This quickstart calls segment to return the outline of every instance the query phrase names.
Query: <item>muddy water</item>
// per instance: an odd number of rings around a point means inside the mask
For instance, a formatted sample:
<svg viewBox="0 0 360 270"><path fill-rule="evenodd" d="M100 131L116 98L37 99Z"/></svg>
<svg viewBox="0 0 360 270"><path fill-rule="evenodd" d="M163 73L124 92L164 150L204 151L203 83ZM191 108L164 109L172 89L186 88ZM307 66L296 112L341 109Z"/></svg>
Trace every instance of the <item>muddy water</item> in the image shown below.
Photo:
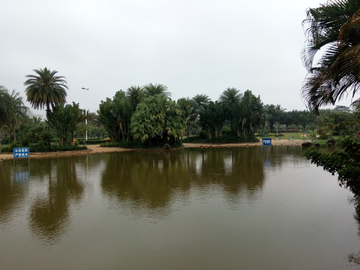
<svg viewBox="0 0 360 270"><path fill-rule="evenodd" d="M347 257L360 251L359 227L351 200L352 196L350 192L338 186L336 178L311 164L301 156L302 150L297 147L210 149L189 149L176 152L146 153L125 152L61 158L33 159L28 166L27 160L18 160L14 167L11 160L0 162L0 269L358 269Z"/></svg>

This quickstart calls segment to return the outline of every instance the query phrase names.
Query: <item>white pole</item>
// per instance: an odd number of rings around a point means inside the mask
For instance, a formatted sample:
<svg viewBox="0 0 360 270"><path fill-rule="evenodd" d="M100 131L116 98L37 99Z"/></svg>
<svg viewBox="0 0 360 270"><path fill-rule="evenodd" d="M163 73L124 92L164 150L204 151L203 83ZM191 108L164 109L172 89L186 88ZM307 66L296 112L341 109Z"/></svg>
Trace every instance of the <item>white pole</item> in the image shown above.
<svg viewBox="0 0 360 270"><path fill-rule="evenodd" d="M84 87L81 89L85 90L85 117L87 116L86 103L86 91L90 90L88 89L90 88L84 88ZM86 131L86 134L85 141L87 141L87 118L85 118Z"/></svg>

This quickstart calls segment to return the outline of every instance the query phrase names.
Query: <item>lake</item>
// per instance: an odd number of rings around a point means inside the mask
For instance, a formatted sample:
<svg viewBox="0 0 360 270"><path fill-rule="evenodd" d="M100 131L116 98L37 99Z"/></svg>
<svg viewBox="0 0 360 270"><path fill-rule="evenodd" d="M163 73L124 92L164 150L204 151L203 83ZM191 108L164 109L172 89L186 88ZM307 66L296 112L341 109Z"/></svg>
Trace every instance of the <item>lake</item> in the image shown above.
<svg viewBox="0 0 360 270"><path fill-rule="evenodd" d="M203 149L189 149L167 152L127 152L41 159L19 160L13 165L11 160L0 162L0 269L266 269L359 269L356 265L348 257L360 251L359 222L353 205L351 192L339 186L336 177L311 164L302 155L303 150L299 147L280 147L267 147Z"/></svg>

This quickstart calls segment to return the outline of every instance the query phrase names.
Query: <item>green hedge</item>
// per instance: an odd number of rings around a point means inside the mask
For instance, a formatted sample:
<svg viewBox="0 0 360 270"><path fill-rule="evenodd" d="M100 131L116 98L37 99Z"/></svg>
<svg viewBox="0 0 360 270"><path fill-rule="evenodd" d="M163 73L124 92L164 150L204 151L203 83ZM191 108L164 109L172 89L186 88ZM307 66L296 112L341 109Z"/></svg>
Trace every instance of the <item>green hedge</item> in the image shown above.
<svg viewBox="0 0 360 270"><path fill-rule="evenodd" d="M52 145L50 148L40 144L31 144L28 146L30 152L51 152L66 151L85 150L88 148L85 146L80 146L76 145L67 147L61 147L57 145ZM16 145L12 145L5 147L0 151L3 152L8 152L12 153L13 152L13 148L19 147L23 147L21 145L17 144Z"/></svg>
<svg viewBox="0 0 360 270"><path fill-rule="evenodd" d="M204 138L201 136L190 136L192 137L188 137L182 140L183 143L238 143L255 142L259 142L259 139L256 137L250 137L246 138L233 136L224 136L220 138L214 138L211 140Z"/></svg>
<svg viewBox="0 0 360 270"><path fill-rule="evenodd" d="M119 142L114 142L102 143L101 142L100 147L114 147L131 148L148 148L147 144L137 141L132 141L134 142L128 141L121 141Z"/></svg>
<svg viewBox="0 0 360 270"><path fill-rule="evenodd" d="M164 143L160 143L159 145L155 145L149 146L147 141L143 143L139 141L122 141L118 142L112 142L104 143L100 144L100 147L118 147L127 148L146 149L159 149L163 147ZM180 141L176 141L173 147L180 147L182 146L182 142Z"/></svg>
<svg viewBox="0 0 360 270"><path fill-rule="evenodd" d="M94 145L92 144L98 144L105 143L107 142L103 139L98 139L94 140L88 140L87 139L86 144ZM85 139L79 139L78 142L80 144L85 144Z"/></svg>

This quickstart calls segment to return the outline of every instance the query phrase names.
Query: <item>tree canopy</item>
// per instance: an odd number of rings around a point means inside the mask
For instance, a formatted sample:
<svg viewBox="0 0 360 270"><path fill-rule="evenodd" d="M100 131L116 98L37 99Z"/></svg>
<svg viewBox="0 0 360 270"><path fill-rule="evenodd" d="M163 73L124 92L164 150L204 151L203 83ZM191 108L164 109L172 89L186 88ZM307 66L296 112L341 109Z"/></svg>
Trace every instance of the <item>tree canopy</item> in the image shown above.
<svg viewBox="0 0 360 270"><path fill-rule="evenodd" d="M15 143L16 141L16 133L15 129L18 124L25 118L28 108L25 106L19 93L14 90L10 94L4 86L0 86L0 127L4 125L11 127Z"/></svg>
<svg viewBox="0 0 360 270"><path fill-rule="evenodd" d="M325 104L334 104L341 99L342 96L350 91L354 97L360 85L360 1L356 0L334 0L329 1L317 8L309 8L307 14L307 18L303 23L309 27L306 30L306 46L303 52L303 60L309 72L309 75L305 82L303 89L303 95L308 103L309 108L318 113L319 107ZM328 171L333 174L337 173L340 184L350 189L359 199L360 191L360 175L359 162L360 144L357 138L347 138L342 145L343 150L329 154L319 152L314 148L309 149L304 155L318 166L322 166L324 170ZM323 124L321 129L325 129L334 130L337 125L333 123L335 117L326 115L320 120L327 122L327 126ZM313 66L314 55L321 49L325 50L317 65ZM341 112L343 117L348 112ZM337 117L341 113L337 111Z"/></svg>
<svg viewBox="0 0 360 270"><path fill-rule="evenodd" d="M171 93L167 91L168 87L162 84L153 84L151 83L144 86L143 85L143 90L146 97L149 97L157 95L163 95L168 98L170 98L171 94Z"/></svg>
<svg viewBox="0 0 360 270"><path fill-rule="evenodd" d="M57 76L58 71L52 71L46 67L43 69L36 69L32 70L38 75L27 75L27 79L24 84L26 87L25 91L27 96L27 99L30 103L34 109L40 109L45 108L49 110L62 103L66 103L66 97L67 95L66 90L68 89L67 84L65 77L61 76Z"/></svg>
<svg viewBox="0 0 360 270"><path fill-rule="evenodd" d="M59 104L58 106L54 107L52 111L49 110L47 113L47 124L54 129L59 140L60 146L68 146L72 145L77 125L85 120L85 116L82 114L82 110L79 108L79 104L73 103L72 105L68 104L66 106L63 104Z"/></svg>
<svg viewBox="0 0 360 270"><path fill-rule="evenodd" d="M309 8L307 11L307 18L302 22L305 27L306 41L302 54L303 61L308 71L308 75L302 89L302 94L305 99L310 110L319 113L319 107L328 104L334 104L338 101L345 95L351 93L353 97L358 90L360 85L360 1L356 0L331 0L317 8ZM314 64L314 57L319 52L323 52L318 63Z"/></svg>

